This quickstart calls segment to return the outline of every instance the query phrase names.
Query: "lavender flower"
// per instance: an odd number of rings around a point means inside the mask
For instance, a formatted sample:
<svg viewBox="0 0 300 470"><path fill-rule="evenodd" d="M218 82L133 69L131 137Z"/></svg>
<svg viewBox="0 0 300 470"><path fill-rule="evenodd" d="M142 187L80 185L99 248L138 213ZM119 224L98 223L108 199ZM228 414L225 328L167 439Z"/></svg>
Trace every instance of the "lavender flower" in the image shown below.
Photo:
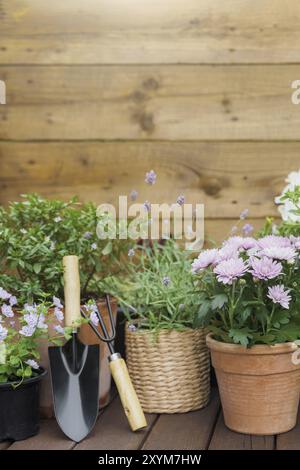
<svg viewBox="0 0 300 470"><path fill-rule="evenodd" d="M64 328L60 325L55 325L54 328L55 331L60 334L64 335Z"/></svg>
<svg viewBox="0 0 300 470"><path fill-rule="evenodd" d="M249 213L249 209L244 209L240 214L239 218L241 219L239 220L243 220L247 218L245 217L247 217Z"/></svg>
<svg viewBox="0 0 300 470"><path fill-rule="evenodd" d="M54 307L59 308L57 309L62 309L63 307L63 306L59 298L54 296L53 297L53 303Z"/></svg>
<svg viewBox="0 0 300 470"><path fill-rule="evenodd" d="M8 300L11 296L11 294L10 294L5 290L1 287L0 288L0 299L4 300Z"/></svg>
<svg viewBox="0 0 300 470"><path fill-rule="evenodd" d="M283 260L290 261L294 260L297 255L297 254L294 248L286 247L278 247L272 246L274 247L266 248L264 249L261 254L266 257L279 260Z"/></svg>
<svg viewBox="0 0 300 470"><path fill-rule="evenodd" d="M31 367L33 369L39 369L39 366L37 362L36 361L32 359L29 359L24 362Z"/></svg>
<svg viewBox="0 0 300 470"><path fill-rule="evenodd" d="M128 325L128 330L132 332L135 332L137 329L135 325L131 324Z"/></svg>
<svg viewBox="0 0 300 470"><path fill-rule="evenodd" d="M180 195L178 196L176 201L178 205L182 206L184 204L185 200L185 196L184 195Z"/></svg>
<svg viewBox="0 0 300 470"><path fill-rule="evenodd" d="M290 289L285 290L285 286L283 285L276 285L268 288L268 293L267 297L271 299L275 304L280 304L283 308L288 309L289 307L289 303L291 300L291 296L289 295Z"/></svg>
<svg viewBox="0 0 300 470"><path fill-rule="evenodd" d="M19 332L22 335L27 337L31 337L34 333L35 332L35 328L32 328L34 327L28 325L24 325Z"/></svg>
<svg viewBox="0 0 300 470"><path fill-rule="evenodd" d="M39 317L37 313L33 312L23 315L25 316L23 317L25 321L30 328L35 329L38 323Z"/></svg>
<svg viewBox="0 0 300 470"><path fill-rule="evenodd" d="M84 233L83 236L84 239L90 239L92 237L92 233L88 231Z"/></svg>
<svg viewBox="0 0 300 470"><path fill-rule="evenodd" d="M282 266L280 262L273 261L272 259L264 256L264 257L260 259L255 257L250 258L250 263L252 270L249 270L255 278L263 280L267 280L272 279L278 276L282 273Z"/></svg>
<svg viewBox="0 0 300 470"><path fill-rule="evenodd" d="M97 315L96 312L92 311L90 315L90 320L93 324L93 325L97 327L99 324L99 320Z"/></svg>
<svg viewBox="0 0 300 470"><path fill-rule="evenodd" d="M246 223L243 227L242 230L244 235L248 235L253 232L254 228L250 223Z"/></svg>
<svg viewBox="0 0 300 470"><path fill-rule="evenodd" d="M217 276L218 281L224 284L231 284L238 278L243 276L247 271L247 266L244 261L240 258L234 258L232 259L225 260L221 262L214 268L214 272Z"/></svg>
<svg viewBox="0 0 300 470"><path fill-rule="evenodd" d="M18 301L17 303L17 298L15 296L11 296L9 300L10 306L12 306L12 307L16 305L17 305Z"/></svg>
<svg viewBox="0 0 300 470"><path fill-rule="evenodd" d="M148 212L150 212L151 208L150 202L149 201L145 201L143 205L144 209Z"/></svg>
<svg viewBox="0 0 300 470"><path fill-rule="evenodd" d="M97 243L93 243L92 245L91 243L91 248L92 250L96 250L97 248Z"/></svg>
<svg viewBox="0 0 300 470"><path fill-rule="evenodd" d="M139 193L135 190L132 190L130 194L130 200L132 201L136 201L138 194Z"/></svg>
<svg viewBox="0 0 300 470"><path fill-rule="evenodd" d="M61 309L57 307L55 307L54 312L54 314L56 318L59 322L62 322L64 318L64 315Z"/></svg>
<svg viewBox="0 0 300 470"><path fill-rule="evenodd" d="M46 330L47 328L48 330L48 326L45 322L45 315L42 313L41 313L38 318L37 328Z"/></svg>
<svg viewBox="0 0 300 470"><path fill-rule="evenodd" d="M171 280L170 277L166 276L164 276L162 281L163 285L167 287L171 284Z"/></svg>
<svg viewBox="0 0 300 470"><path fill-rule="evenodd" d="M128 253L128 257L133 257L135 255L135 251L132 247L131 249L129 249Z"/></svg>
<svg viewBox="0 0 300 470"><path fill-rule="evenodd" d="M211 265L214 265L217 261L218 254L218 250L216 249L208 249L203 251L199 254L198 258L193 261L192 266L192 273L196 273L206 268Z"/></svg>
<svg viewBox="0 0 300 470"><path fill-rule="evenodd" d="M0 323L0 342L5 340L7 336L8 332L7 328L3 327Z"/></svg>
<svg viewBox="0 0 300 470"><path fill-rule="evenodd" d="M9 318L10 318L14 317L14 313L11 306L6 304L2 305L1 311L3 315Z"/></svg>
<svg viewBox="0 0 300 470"><path fill-rule="evenodd" d="M154 170L150 170L150 171L146 173L145 180L146 183L150 185L156 184L155 183L157 178L156 172L155 174Z"/></svg>

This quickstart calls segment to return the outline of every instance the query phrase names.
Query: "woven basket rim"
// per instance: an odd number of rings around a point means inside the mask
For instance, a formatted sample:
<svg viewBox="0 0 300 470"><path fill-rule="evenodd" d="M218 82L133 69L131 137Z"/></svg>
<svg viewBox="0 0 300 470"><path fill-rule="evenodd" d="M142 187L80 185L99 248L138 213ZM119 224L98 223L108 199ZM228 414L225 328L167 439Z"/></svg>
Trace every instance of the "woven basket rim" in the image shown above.
<svg viewBox="0 0 300 470"><path fill-rule="evenodd" d="M150 334L173 333L183 334L195 332L200 332L207 331L205 327L192 328L190 327L184 327L184 330L179 330L175 328L170 329L168 328L162 328L158 330L152 329L147 329L145 328L132 331L127 327L130 325L135 325L139 322L132 322L126 321L125 327L127 331L125 331L129 334Z"/></svg>

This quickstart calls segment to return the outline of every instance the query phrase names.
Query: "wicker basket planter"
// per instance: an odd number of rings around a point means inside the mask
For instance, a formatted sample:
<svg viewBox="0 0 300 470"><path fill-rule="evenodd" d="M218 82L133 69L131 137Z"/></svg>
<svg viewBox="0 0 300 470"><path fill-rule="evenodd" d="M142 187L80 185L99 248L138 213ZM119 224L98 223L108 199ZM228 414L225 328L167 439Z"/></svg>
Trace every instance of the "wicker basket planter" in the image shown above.
<svg viewBox="0 0 300 470"><path fill-rule="evenodd" d="M126 324L126 340L127 362L130 375L144 411L150 413L182 413L201 408L208 404L210 393L210 361L205 339L207 332L203 329L188 329L182 332L175 330L161 330L156 337L152 332L145 330L139 330L131 331Z"/></svg>

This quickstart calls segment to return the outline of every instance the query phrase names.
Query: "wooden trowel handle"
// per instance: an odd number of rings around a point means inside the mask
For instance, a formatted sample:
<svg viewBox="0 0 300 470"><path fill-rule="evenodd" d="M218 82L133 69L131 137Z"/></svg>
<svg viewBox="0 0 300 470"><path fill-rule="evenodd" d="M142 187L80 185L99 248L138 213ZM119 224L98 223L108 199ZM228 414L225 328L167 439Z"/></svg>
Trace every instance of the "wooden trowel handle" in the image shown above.
<svg viewBox="0 0 300 470"><path fill-rule="evenodd" d="M75 322L81 319L80 306L80 287L79 266L78 257L73 255L71 256L66 256L63 258L64 276L64 286L65 308L65 326L74 326Z"/></svg>
<svg viewBox="0 0 300 470"><path fill-rule="evenodd" d="M147 426L147 422L144 415L142 408L134 388L129 375L127 367L125 362L118 353L116 353L109 357L110 363L110 369L117 388L126 415L132 431L136 431Z"/></svg>

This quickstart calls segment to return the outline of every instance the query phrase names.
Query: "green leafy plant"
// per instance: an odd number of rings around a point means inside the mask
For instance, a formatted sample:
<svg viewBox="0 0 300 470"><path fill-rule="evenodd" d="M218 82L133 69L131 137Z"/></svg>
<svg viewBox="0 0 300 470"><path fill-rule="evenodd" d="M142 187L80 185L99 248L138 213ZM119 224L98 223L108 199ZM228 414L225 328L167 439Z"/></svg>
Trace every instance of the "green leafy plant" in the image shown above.
<svg viewBox="0 0 300 470"><path fill-rule="evenodd" d="M0 383L4 383L11 382L14 387L18 386L22 383L24 379L37 376L41 370L38 362L40 358L38 347L42 340L50 341L57 345L62 344L63 339L70 339L72 327L62 327L63 317L62 306L58 298L53 298L54 304L44 301L38 304L19 306L17 298L9 293L0 286L0 304L1 308L0 331ZM49 313L49 307L54 307L54 312L56 319L54 325ZM49 333L49 327L50 323L57 334L55 335Z"/></svg>
<svg viewBox="0 0 300 470"><path fill-rule="evenodd" d="M188 253L179 248L173 240L167 240L163 245L158 242L152 242L149 247L138 246L131 252L136 254L129 260L127 267L128 271L125 279L119 280L112 277L108 283L108 290L118 298L128 320L141 329L156 331L163 329L173 329L182 330L189 327L196 327L195 318L198 307L198 299L194 284L198 282L193 276L190 270L190 261Z"/></svg>
<svg viewBox="0 0 300 470"><path fill-rule="evenodd" d="M67 202L59 200L47 200L35 194L23 195L23 201L10 203L8 209L0 208L0 271L5 274L0 275L0 284L19 296L21 301L36 301L46 294L63 297L62 260L63 256L73 254L78 255L80 259L81 284L82 288L81 297L85 299L92 295L100 297L102 293L101 281L110 274L119 270L122 253L127 250L127 242L123 240L101 240L97 237L96 230L97 226L103 222L101 216L97 216L97 211L95 205L91 203L79 204L75 198Z"/></svg>
<svg viewBox="0 0 300 470"><path fill-rule="evenodd" d="M225 241L220 249L203 250L193 263L192 268L199 281L199 302L200 306L197 318L200 324L207 325L216 339L223 342L241 344L248 347L258 344L274 344L289 341L293 341L300 338L300 316L299 251L300 247L295 238L270 235L256 239L249 237L231 237Z"/></svg>

